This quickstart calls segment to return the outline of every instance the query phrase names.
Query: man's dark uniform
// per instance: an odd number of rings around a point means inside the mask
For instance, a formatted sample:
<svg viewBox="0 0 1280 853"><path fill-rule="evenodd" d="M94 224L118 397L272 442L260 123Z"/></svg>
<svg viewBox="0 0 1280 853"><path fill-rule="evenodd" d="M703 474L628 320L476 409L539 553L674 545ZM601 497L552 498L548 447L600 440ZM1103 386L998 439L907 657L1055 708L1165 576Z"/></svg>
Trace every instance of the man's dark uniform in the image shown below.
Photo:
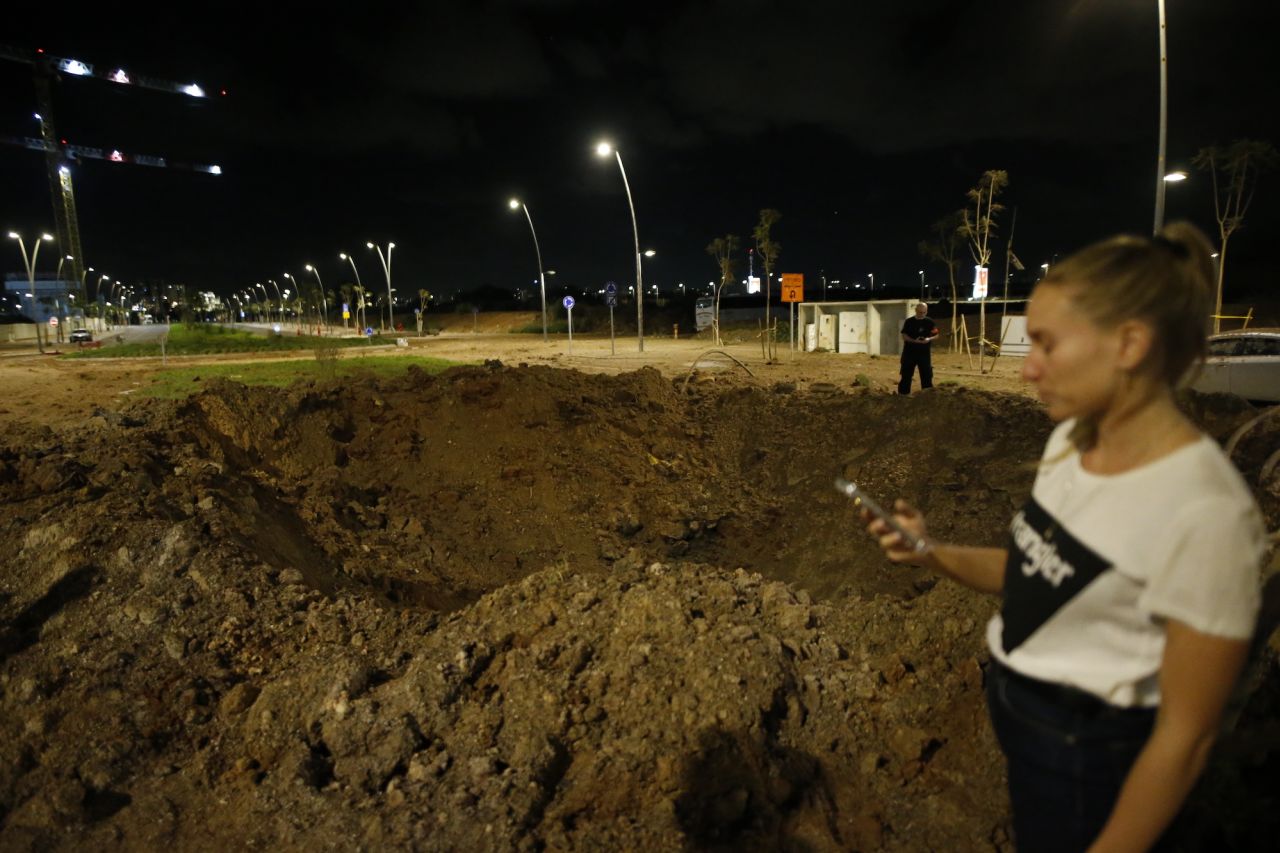
<svg viewBox="0 0 1280 853"><path fill-rule="evenodd" d="M931 344L904 341L901 357L901 376L898 388L899 393L905 395L910 393L913 375L916 368L920 370L921 388L932 388ZM913 317L905 320L901 332L908 338L931 339L937 334L937 326L930 317Z"/></svg>

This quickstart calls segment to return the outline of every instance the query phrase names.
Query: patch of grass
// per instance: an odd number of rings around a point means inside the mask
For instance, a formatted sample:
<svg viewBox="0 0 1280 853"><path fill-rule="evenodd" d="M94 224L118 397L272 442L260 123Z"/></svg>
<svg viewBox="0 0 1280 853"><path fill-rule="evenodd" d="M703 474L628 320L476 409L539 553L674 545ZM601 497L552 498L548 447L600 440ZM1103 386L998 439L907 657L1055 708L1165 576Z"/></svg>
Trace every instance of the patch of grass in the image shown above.
<svg viewBox="0 0 1280 853"><path fill-rule="evenodd" d="M318 340L323 340L323 347L340 348L369 346L371 341L361 338L322 338L296 334L296 327L285 327L280 335L269 334L264 335L214 324L172 325L169 330L164 354L175 356L246 352L283 352L316 349ZM118 344L98 349L89 349L67 354L67 358L138 357L156 357L161 355L161 345L157 342ZM371 343L388 343L386 339L375 336ZM108 341L114 336L107 332L101 338Z"/></svg>
<svg viewBox="0 0 1280 853"><path fill-rule="evenodd" d="M139 392L146 396L165 399L181 399L196 393L211 380L224 379L248 385L277 387L284 388L301 381L370 377L391 378L402 375L413 365L428 373L434 374L463 363L441 359L416 356L360 356L347 358L321 359L318 350L315 362L304 360L203 365L159 371L152 375L152 382Z"/></svg>

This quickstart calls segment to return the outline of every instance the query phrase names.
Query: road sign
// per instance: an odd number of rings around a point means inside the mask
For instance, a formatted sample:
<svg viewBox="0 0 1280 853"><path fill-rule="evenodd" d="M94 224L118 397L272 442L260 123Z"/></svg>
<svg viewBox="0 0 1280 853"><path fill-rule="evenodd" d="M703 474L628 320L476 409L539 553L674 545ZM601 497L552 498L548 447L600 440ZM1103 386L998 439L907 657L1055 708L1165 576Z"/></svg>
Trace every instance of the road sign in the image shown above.
<svg viewBox="0 0 1280 853"><path fill-rule="evenodd" d="M785 303L798 302L804 302L803 285L804 283L803 274L785 273L781 277L781 301Z"/></svg>
<svg viewBox="0 0 1280 853"><path fill-rule="evenodd" d="M607 294L605 298L605 303L607 307L613 308L617 306L617 299L615 294Z"/></svg>
<svg viewBox="0 0 1280 853"><path fill-rule="evenodd" d="M572 296L565 296L563 300L563 305L567 310L571 310L575 306L575 301Z"/></svg>
<svg viewBox="0 0 1280 853"><path fill-rule="evenodd" d="M58 326L59 321L57 316L51 316L49 319L49 324L52 328Z"/></svg>
<svg viewBox="0 0 1280 853"><path fill-rule="evenodd" d="M617 290L617 286L615 282L610 281L605 283L605 293L608 295L616 295Z"/></svg>

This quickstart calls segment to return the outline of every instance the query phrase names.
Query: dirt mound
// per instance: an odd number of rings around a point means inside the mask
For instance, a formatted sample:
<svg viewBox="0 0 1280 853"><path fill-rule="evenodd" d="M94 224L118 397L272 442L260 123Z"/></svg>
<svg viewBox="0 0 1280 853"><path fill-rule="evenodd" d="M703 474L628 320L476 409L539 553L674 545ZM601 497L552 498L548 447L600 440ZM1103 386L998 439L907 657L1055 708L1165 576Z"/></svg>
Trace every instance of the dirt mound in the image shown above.
<svg viewBox="0 0 1280 853"><path fill-rule="evenodd" d="M18 431L0 445L0 549L0 813L5 849L383 845L431 848L1007 849L1002 769L983 711L981 626L995 604L915 571L887 567L831 484L838 474L920 503L940 536L993 545L1029 486L1049 422L1026 398L944 387L907 398L866 390L699 380L686 387L649 369L614 377L493 365L387 382L300 385L286 392L219 383L182 403L139 402L71 429ZM1253 775L1275 770L1275 745L1264 738L1279 682L1272 648L1261 666L1206 803L1259 808ZM1280 490L1260 426L1239 443L1272 528L1280 515ZM1258 414L1198 400L1215 435L1225 440ZM1214 829L1237 847L1276 829L1275 810L1233 835Z"/></svg>

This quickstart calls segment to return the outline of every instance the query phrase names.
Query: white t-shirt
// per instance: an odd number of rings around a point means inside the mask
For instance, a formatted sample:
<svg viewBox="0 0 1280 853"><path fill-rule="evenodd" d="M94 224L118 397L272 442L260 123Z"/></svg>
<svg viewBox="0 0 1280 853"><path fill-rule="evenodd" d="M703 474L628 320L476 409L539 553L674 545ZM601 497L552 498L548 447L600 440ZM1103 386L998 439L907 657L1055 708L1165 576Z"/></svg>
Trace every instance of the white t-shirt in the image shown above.
<svg viewBox="0 0 1280 853"><path fill-rule="evenodd" d="M1001 612L988 623L987 640L993 656L1015 671L1034 678L1077 687L1119 707L1159 705L1158 677L1165 640L1163 621L1172 618L1202 633L1245 640L1252 634L1260 604L1260 564L1266 545L1261 514L1245 483L1215 442L1207 436L1140 468L1108 477L1087 472L1067 438L1073 421L1058 425L1047 443L1031 497L1012 521Z"/></svg>

